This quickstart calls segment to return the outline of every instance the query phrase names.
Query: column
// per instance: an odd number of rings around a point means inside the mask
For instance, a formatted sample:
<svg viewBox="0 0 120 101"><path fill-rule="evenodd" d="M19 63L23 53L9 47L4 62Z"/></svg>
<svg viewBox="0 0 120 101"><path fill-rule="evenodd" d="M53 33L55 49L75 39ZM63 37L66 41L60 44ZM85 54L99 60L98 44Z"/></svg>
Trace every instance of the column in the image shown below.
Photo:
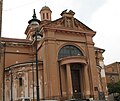
<svg viewBox="0 0 120 101"><path fill-rule="evenodd" d="M70 64L66 64L66 68L67 78L67 88L68 86L67 90L68 96L72 96L73 92L72 85L72 80L71 75Z"/></svg>
<svg viewBox="0 0 120 101"><path fill-rule="evenodd" d="M89 98L90 94L90 88L89 81L88 72L88 68L86 64L84 67L84 71L85 83L85 97L88 98Z"/></svg>

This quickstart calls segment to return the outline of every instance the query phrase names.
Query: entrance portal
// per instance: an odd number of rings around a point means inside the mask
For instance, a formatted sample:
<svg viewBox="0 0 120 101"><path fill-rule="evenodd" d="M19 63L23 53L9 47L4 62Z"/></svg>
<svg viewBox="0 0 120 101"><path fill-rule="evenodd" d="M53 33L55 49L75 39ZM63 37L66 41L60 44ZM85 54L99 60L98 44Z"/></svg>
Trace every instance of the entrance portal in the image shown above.
<svg viewBox="0 0 120 101"><path fill-rule="evenodd" d="M71 72L72 82L73 94L74 98L78 98L81 99L82 98L81 91L81 83L80 72L82 68L82 65L80 64L72 64L70 65L71 69Z"/></svg>

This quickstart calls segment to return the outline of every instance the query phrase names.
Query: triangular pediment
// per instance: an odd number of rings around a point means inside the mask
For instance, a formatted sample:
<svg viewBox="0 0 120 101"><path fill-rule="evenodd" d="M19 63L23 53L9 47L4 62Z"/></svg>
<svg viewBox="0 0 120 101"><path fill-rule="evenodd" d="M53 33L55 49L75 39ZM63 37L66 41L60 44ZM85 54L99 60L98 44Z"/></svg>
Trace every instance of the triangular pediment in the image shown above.
<svg viewBox="0 0 120 101"><path fill-rule="evenodd" d="M94 32L93 30L84 24L80 21L75 18L74 19L74 27L79 30L89 31L93 31Z"/></svg>
<svg viewBox="0 0 120 101"><path fill-rule="evenodd" d="M65 17L62 17L58 19L53 21L48 24L44 25L45 26L54 28L58 28L71 29L85 31L94 31L88 27L84 24L75 18L73 17L71 18L67 17L69 18Z"/></svg>

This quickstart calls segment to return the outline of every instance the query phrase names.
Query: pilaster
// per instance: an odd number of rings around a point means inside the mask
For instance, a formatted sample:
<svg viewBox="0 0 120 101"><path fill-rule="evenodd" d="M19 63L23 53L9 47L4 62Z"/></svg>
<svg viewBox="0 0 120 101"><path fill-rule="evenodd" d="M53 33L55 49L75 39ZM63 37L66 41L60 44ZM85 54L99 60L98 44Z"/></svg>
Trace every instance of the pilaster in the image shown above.
<svg viewBox="0 0 120 101"><path fill-rule="evenodd" d="M85 83L85 97L88 98L90 97L90 86L89 83L90 85L89 81L88 72L88 68L86 64L84 67L84 71Z"/></svg>

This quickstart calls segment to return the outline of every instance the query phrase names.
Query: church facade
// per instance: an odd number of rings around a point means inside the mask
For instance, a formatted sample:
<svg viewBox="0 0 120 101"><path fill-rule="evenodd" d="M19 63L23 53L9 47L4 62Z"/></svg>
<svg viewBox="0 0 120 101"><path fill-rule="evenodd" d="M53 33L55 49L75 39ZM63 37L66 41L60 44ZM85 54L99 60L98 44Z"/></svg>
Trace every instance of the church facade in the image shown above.
<svg viewBox="0 0 120 101"><path fill-rule="evenodd" d="M40 99L67 99L76 98L85 99L89 98L94 99L99 99L100 92L104 93L105 96L107 96L107 91L105 75L104 68L104 64L102 54L104 50L94 46L93 37L95 36L96 32L91 29L74 17L75 13L71 10L68 11L66 10L61 13L61 18L53 21L51 20L51 16L52 12L49 7L45 6L40 11L41 21L36 18L35 11L33 15L33 19L29 20L29 24L26 29L25 33L27 38L25 39L2 38L3 50L3 54L2 58L3 62L3 65L5 69L4 76L4 97L5 101L10 101L8 100L16 101L20 101L19 99L23 98L27 98L31 100L36 99L37 95L36 86L37 86L36 81L37 77L36 76L36 55L39 57L37 62L38 66L38 70L39 92ZM35 33L40 34L42 37L37 41L34 39ZM37 55L36 52L36 47L37 49Z"/></svg>

